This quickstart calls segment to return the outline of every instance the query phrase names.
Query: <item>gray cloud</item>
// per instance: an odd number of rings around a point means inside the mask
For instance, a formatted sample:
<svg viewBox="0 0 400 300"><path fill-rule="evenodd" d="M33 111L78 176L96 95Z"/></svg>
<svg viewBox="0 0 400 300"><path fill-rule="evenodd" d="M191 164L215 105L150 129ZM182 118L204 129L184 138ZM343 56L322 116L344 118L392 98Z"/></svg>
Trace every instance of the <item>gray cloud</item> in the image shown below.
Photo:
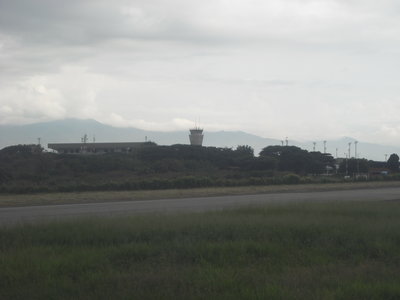
<svg viewBox="0 0 400 300"><path fill-rule="evenodd" d="M378 1L366 0L283 0L234 0L230 1L216 0L193 1L175 0L58 1L50 0L0 0L0 117L2 123L22 123L69 117L95 118L116 125L139 126L152 129L176 129L199 117L213 129L240 129L271 137L323 138L354 134L356 138L375 141L379 137L387 142L400 135L398 96L399 90L397 80L399 76L400 32L399 3L389 0Z"/></svg>
<svg viewBox="0 0 400 300"><path fill-rule="evenodd" d="M62 2L49 0L27 1L15 0L17 1L1 1L0 6L0 26L3 33L13 36L25 43L43 43L55 45L63 44L72 45L85 45L118 39L151 40L187 40L191 41L203 39L211 39L215 41L211 32L206 33L191 22L186 13L178 11L180 6L190 14L190 6L181 1L172 1L170 9L165 9L169 7L161 2L149 3L145 1L116 1L111 4L109 1L81 1L75 0ZM173 2L181 2L175 4Z"/></svg>
<svg viewBox="0 0 400 300"><path fill-rule="evenodd" d="M271 40L294 39L324 42L358 40L362 40L366 34L369 39L373 34L378 38L395 37L398 32L398 18L399 5L392 1L369 2L365 1L263 1L259 0L223 2L225 1L206 0L201 2L176 0L167 1L103 1L79 0L63 1L41 0L34 1L18 0L2 0L0 4L0 26L3 33L19 38L25 42L57 44L72 44L85 45L113 39L145 39L189 41L191 42L227 40L248 41L252 39L259 40Z"/></svg>

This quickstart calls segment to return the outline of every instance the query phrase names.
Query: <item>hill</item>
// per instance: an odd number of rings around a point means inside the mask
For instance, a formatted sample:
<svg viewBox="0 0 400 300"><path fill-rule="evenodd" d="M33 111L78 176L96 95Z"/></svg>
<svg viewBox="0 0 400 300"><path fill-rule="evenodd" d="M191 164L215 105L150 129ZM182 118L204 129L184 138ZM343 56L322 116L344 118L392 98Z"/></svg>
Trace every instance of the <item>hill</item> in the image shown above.
<svg viewBox="0 0 400 300"><path fill-rule="evenodd" d="M46 145L49 143L76 142L80 142L82 136L87 133L91 142L95 138L96 142L139 142L147 140L152 141L160 145L185 144L189 144L189 131L160 132L154 131L149 131L133 128L122 128L114 127L92 120L67 119L56 121L24 125L0 125L0 148L17 144L28 144L37 143L40 136L42 145ZM264 147L270 145L279 144L278 140L264 138L243 132L236 132L221 131L217 132L205 132L204 146L229 147L235 147L241 145L250 145L255 149L257 154Z"/></svg>
<svg viewBox="0 0 400 300"><path fill-rule="evenodd" d="M185 144L189 144L188 131L161 132L157 131L148 131L135 128L120 128L106 125L94 120L67 119L56 121L23 125L0 125L0 148L17 144L27 144L38 143L38 138L41 138L41 144L45 146L49 143L74 142L80 142L82 136L86 133L89 137L91 142L95 137L96 142L139 142L147 140L152 141L160 145ZM204 146L231 147L235 148L239 145L248 145L254 148L257 155L262 148L271 145L280 145L282 141L275 139L265 138L240 131L225 131L209 132L205 129ZM400 147L388 146L359 141L357 152L359 157L381 161L385 160L385 154L400 153ZM355 139L348 137L344 137L340 139L327 141L327 151L336 157L336 151L339 157L344 157L348 152L348 143L351 142L351 156L355 155L354 143ZM314 148L311 141L307 142L289 141L290 145L295 145L310 151ZM317 145L316 150L323 152L323 141L316 141Z"/></svg>

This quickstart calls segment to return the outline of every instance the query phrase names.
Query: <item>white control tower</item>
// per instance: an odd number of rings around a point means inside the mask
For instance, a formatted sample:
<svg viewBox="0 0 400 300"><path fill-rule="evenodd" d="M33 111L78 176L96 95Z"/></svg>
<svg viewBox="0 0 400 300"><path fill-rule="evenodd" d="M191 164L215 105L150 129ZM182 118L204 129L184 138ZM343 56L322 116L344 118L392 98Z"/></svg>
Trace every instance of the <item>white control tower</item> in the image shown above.
<svg viewBox="0 0 400 300"><path fill-rule="evenodd" d="M196 127L192 129L190 129L190 134L189 136L190 140L190 144L193 146L202 146L203 138L204 137L203 133L203 129L199 128L200 127Z"/></svg>

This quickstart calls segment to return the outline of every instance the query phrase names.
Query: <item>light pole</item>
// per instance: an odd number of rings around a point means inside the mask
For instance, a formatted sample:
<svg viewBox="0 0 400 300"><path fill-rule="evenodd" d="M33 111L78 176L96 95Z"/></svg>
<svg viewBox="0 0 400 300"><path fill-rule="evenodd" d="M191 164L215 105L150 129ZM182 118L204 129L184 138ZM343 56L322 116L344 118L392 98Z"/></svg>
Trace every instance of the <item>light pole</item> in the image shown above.
<svg viewBox="0 0 400 300"><path fill-rule="evenodd" d="M348 151L348 158L352 157L351 156L351 142L349 142L348 145L349 146Z"/></svg>
<svg viewBox="0 0 400 300"><path fill-rule="evenodd" d="M358 141L356 141L354 142L355 146L355 157L357 160L357 147Z"/></svg>
<svg viewBox="0 0 400 300"><path fill-rule="evenodd" d="M353 142L355 143L355 157L357 165L357 174L356 176L360 175L359 174L359 160L357 158L357 147L358 141Z"/></svg>

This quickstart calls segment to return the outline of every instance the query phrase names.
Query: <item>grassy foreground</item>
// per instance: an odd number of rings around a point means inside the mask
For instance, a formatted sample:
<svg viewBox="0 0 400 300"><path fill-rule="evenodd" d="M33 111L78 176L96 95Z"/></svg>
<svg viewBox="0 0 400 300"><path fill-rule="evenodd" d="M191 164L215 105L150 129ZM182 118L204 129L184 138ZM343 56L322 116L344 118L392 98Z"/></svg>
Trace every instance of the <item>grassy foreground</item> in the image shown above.
<svg viewBox="0 0 400 300"><path fill-rule="evenodd" d="M0 228L0 299L230 299L400 299L400 202L336 203L315 203L265 206L261 208L252 207L218 212L194 214L136 216L132 217L79 219L47 224L25 225L8 228Z"/></svg>

